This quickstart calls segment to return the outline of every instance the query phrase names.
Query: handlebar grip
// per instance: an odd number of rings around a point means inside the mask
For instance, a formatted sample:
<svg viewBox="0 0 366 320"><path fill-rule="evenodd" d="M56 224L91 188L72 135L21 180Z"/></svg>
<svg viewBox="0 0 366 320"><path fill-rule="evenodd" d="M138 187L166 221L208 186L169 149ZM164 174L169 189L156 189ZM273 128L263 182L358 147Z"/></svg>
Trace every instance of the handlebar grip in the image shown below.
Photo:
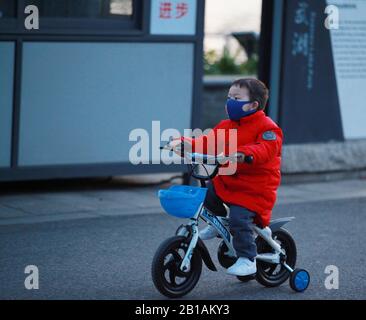
<svg viewBox="0 0 366 320"><path fill-rule="evenodd" d="M252 155L246 155L244 158L244 162L250 164L253 162L254 158Z"/></svg>

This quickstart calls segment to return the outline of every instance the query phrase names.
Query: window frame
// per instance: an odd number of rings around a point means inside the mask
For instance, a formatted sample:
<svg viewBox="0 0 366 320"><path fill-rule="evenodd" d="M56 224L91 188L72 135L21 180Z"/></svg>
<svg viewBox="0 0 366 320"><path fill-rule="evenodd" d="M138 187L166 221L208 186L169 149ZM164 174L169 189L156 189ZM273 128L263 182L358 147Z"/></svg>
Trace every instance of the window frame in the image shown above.
<svg viewBox="0 0 366 320"><path fill-rule="evenodd" d="M0 35L8 34L12 35L17 34L24 35L29 34L36 35L91 35L95 36L102 35L117 35L142 33L144 26L143 20L144 0L132 0L133 11L131 16L124 16L112 15L108 18L104 17L98 18L78 18L58 17L54 18L40 17L40 28L37 30L28 30L24 28L24 19L26 15L24 12L25 4L25 0L14 0L16 3L16 12L15 17L10 17L0 18Z"/></svg>

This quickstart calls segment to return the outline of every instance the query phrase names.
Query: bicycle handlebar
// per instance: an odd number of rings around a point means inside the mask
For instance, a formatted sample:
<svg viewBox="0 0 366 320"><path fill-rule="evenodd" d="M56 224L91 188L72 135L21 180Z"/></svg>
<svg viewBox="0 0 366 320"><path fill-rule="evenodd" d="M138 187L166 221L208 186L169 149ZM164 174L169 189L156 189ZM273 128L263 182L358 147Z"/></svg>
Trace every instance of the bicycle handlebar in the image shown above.
<svg viewBox="0 0 366 320"><path fill-rule="evenodd" d="M182 145L172 148L169 143L159 148L162 150L175 151L179 151L181 154L181 156L189 160L190 162L188 165L192 167L191 172L190 170L190 175L197 179L201 181L202 187L205 187L206 183L205 181L214 178L218 173L220 165L222 165L228 162L237 162L239 157L242 157L242 155L235 154L230 156L226 156L223 154L215 155L211 155L198 153L184 152L184 148L182 148ZM207 175L198 174L194 172L194 167L198 165L205 165L203 164L209 165L213 165L216 167L210 175L208 173L206 168ZM244 155L244 162L249 164L253 162L253 156L249 155Z"/></svg>
<svg viewBox="0 0 366 320"><path fill-rule="evenodd" d="M212 155L197 153L186 152L180 156L190 159L192 163L203 164L207 164L216 165L223 164L229 161L232 162L237 162L239 156L236 154L230 156L226 156L222 153L218 155ZM252 163L254 159L252 155L244 155L244 162L250 164ZM169 146L169 144L164 145L166 146L161 146L160 149L162 150L166 150L173 151L173 148ZM176 148L177 152L183 150L179 147Z"/></svg>
<svg viewBox="0 0 366 320"><path fill-rule="evenodd" d="M228 156L223 155L225 154L213 155L197 153L185 152L183 156L188 159L194 164L207 164L216 165L223 164L228 161L234 162L237 161L238 157L236 155ZM173 148L169 147L168 143L167 145L160 147L161 150L166 150L173 151ZM177 150L180 151L179 147Z"/></svg>

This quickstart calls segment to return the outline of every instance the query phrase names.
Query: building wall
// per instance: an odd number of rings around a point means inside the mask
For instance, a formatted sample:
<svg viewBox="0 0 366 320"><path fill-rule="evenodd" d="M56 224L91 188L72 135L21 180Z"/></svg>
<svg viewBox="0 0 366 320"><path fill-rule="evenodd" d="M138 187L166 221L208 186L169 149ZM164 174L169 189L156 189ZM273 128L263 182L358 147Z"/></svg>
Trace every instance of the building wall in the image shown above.
<svg viewBox="0 0 366 320"><path fill-rule="evenodd" d="M84 164L128 161L130 146L127 146L130 131L136 128L142 128L150 132L152 120L161 120L161 128L176 128L180 130L190 127L193 89L193 43L68 43L26 42L23 48L22 80L19 149L19 166Z"/></svg>
<svg viewBox="0 0 366 320"><path fill-rule="evenodd" d="M14 42L0 42L0 116L0 167L10 167L11 157L11 143L12 121L13 88L14 74Z"/></svg>

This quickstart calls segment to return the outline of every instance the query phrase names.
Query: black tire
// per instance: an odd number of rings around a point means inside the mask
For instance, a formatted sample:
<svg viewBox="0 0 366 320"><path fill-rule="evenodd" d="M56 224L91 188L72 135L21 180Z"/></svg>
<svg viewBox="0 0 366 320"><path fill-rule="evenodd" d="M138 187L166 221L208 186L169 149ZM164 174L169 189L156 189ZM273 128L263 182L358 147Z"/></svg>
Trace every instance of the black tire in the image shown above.
<svg viewBox="0 0 366 320"><path fill-rule="evenodd" d="M291 274L289 284L290 282L290 286L294 291L299 292L304 292L308 287L310 283L310 276L308 272L306 270L302 269L295 269Z"/></svg>
<svg viewBox="0 0 366 320"><path fill-rule="evenodd" d="M245 283L250 281L256 279L256 276L254 275L249 275L247 276L237 276L237 279L242 282Z"/></svg>
<svg viewBox="0 0 366 320"><path fill-rule="evenodd" d="M257 267L256 280L264 286L269 287L276 287L282 284L289 278L290 274L284 266L280 264L273 264L257 260ZM286 258L286 262L290 267L294 269L296 264L297 254L296 245L290 233L286 230L282 228L272 233L272 238L280 243L281 247L285 250ZM270 253L275 252L262 238L258 236L257 241L257 249L258 253Z"/></svg>
<svg viewBox="0 0 366 320"><path fill-rule="evenodd" d="M200 277L202 269L202 259L198 250L194 250L191 260L190 269L186 272L179 270L179 266L181 263L188 246L187 239L182 236L174 236L169 238L162 243L157 250L154 256L152 264L152 279L155 286L160 293L170 298L178 298L183 296L190 292L196 285ZM185 279L182 281L177 283L177 278ZM166 274L166 273L168 273L168 278Z"/></svg>

